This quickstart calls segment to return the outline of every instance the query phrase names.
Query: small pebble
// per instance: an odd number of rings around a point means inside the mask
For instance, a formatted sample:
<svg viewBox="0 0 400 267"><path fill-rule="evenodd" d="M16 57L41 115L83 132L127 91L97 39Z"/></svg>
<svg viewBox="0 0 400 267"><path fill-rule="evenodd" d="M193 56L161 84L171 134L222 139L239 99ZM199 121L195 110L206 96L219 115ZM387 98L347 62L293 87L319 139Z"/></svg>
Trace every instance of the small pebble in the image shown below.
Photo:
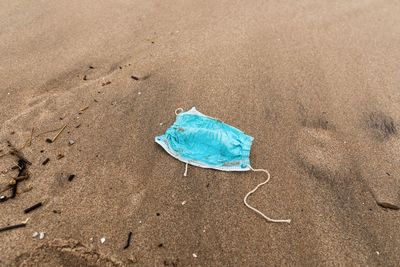
<svg viewBox="0 0 400 267"><path fill-rule="evenodd" d="M32 235L32 237L36 238L39 234L38 232L34 232Z"/></svg>
<svg viewBox="0 0 400 267"><path fill-rule="evenodd" d="M0 195L0 202L3 202L7 200L7 197L3 195Z"/></svg>
<svg viewBox="0 0 400 267"><path fill-rule="evenodd" d="M160 122L159 125L162 126L163 124L163 122Z"/></svg>
<svg viewBox="0 0 400 267"><path fill-rule="evenodd" d="M182 205L185 205L186 203L186 201L184 201L183 200Z"/></svg>
<svg viewBox="0 0 400 267"><path fill-rule="evenodd" d="M73 140L69 140L68 144L71 145L72 145L76 142Z"/></svg>
<svg viewBox="0 0 400 267"><path fill-rule="evenodd" d="M196 255L198 254L193 253L192 256L195 258L199 257Z"/></svg>
<svg viewBox="0 0 400 267"><path fill-rule="evenodd" d="M102 244L105 243L106 239L105 237L102 237L100 240Z"/></svg>
<svg viewBox="0 0 400 267"><path fill-rule="evenodd" d="M45 232L39 232L39 239L43 239L45 236Z"/></svg>
<svg viewBox="0 0 400 267"><path fill-rule="evenodd" d="M380 252L378 251L375 252L377 253L375 254L380 255Z"/></svg>
<svg viewBox="0 0 400 267"><path fill-rule="evenodd" d="M71 173L68 177L68 181L70 182L74 179L76 175L72 174Z"/></svg>

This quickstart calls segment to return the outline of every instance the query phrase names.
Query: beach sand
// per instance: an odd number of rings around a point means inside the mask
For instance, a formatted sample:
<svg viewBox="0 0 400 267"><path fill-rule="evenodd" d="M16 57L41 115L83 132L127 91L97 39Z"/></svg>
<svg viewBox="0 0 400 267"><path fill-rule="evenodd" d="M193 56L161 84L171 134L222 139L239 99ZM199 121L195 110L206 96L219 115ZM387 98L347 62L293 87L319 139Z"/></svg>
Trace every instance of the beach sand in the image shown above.
<svg viewBox="0 0 400 267"><path fill-rule="evenodd" d="M0 5L0 187L3 195L10 196L9 184L18 173L13 167L23 158L30 162L24 171L29 178L18 183L17 196L0 204L0 227L20 223L30 217L26 227L0 233L0 266L398 266L400 258L400 183L400 3L396 1L370 0L364 1L183 1L3 1ZM268 222L243 205L243 196L266 178L261 172L223 172L189 166L187 178L183 176L185 165L170 156L153 140L175 121L175 108L189 109L194 106L202 112L237 127L255 138L250 158L254 168L266 168L272 173L271 181L249 198L249 202L269 216L280 219L292 219L292 224L274 224ZM43 206L27 214L23 210L38 202L43 202ZM45 142L65 126L53 143ZM34 232L46 232L43 240L32 236ZM130 246L124 249L130 231L132 235Z"/></svg>

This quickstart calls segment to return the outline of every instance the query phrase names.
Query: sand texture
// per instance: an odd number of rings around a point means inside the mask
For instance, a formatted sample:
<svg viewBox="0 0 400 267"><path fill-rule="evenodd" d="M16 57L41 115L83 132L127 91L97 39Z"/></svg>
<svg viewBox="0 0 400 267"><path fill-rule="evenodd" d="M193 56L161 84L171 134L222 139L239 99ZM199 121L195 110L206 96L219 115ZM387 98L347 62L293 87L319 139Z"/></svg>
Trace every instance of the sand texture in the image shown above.
<svg viewBox="0 0 400 267"><path fill-rule="evenodd" d="M400 2L388 0L220 1L166 0L130 1L0 1L0 195L10 198L0 204L0 227L16 224L30 218L26 227L0 233L0 266L400 266L400 35ZM202 112L239 128L255 138L250 157L253 167L270 169L272 180L248 199L250 203L273 218L292 219L292 224L271 224L244 206L243 196L266 177L260 172L225 172L189 166L187 178L183 176L184 164L173 158L154 142L154 137L163 133L174 121L176 108L189 109L194 106ZM44 204L26 215L23 210L39 202ZM124 249L130 231L132 235L130 246ZM44 232L44 238L33 237L34 232Z"/></svg>

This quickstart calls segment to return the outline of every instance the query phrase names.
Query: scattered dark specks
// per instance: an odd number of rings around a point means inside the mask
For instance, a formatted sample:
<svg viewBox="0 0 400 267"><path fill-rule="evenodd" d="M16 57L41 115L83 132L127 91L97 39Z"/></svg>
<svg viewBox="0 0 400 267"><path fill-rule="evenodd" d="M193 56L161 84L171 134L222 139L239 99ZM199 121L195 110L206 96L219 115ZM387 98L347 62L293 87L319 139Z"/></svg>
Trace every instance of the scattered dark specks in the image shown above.
<svg viewBox="0 0 400 267"><path fill-rule="evenodd" d="M87 75L84 75L83 78L84 81L88 80L87 79Z"/></svg>
<svg viewBox="0 0 400 267"><path fill-rule="evenodd" d="M40 153L44 153L44 150L40 150Z"/></svg>
<svg viewBox="0 0 400 267"><path fill-rule="evenodd" d="M57 157L58 161L59 160L65 157L63 154L58 154Z"/></svg>
<svg viewBox="0 0 400 267"><path fill-rule="evenodd" d="M89 65L89 69L93 69L95 68L91 65Z"/></svg>
<svg viewBox="0 0 400 267"><path fill-rule="evenodd" d="M51 159L47 158L43 161L42 165L46 165L50 160Z"/></svg>
<svg viewBox="0 0 400 267"><path fill-rule="evenodd" d="M210 185L208 182L206 186L208 188Z"/></svg>
<svg viewBox="0 0 400 267"><path fill-rule="evenodd" d="M45 141L48 143L52 143L53 141L49 138L48 137Z"/></svg>
<svg viewBox="0 0 400 267"><path fill-rule="evenodd" d="M15 131L13 131L9 134L14 135L15 133Z"/></svg>
<svg viewBox="0 0 400 267"><path fill-rule="evenodd" d="M157 216L160 216L160 213L156 213Z"/></svg>
<svg viewBox="0 0 400 267"><path fill-rule="evenodd" d="M111 81L107 81L107 82L102 83L102 86L105 86L111 84Z"/></svg>
<svg viewBox="0 0 400 267"><path fill-rule="evenodd" d="M52 212L56 214L61 214L61 211L59 210L53 210Z"/></svg>
<svg viewBox="0 0 400 267"><path fill-rule="evenodd" d="M369 211L372 211L372 208L369 208Z"/></svg>
<svg viewBox="0 0 400 267"><path fill-rule="evenodd" d="M139 77L132 75L131 77L132 79L137 81L138 79L139 81Z"/></svg>
<svg viewBox="0 0 400 267"><path fill-rule="evenodd" d="M120 67L119 65L119 69L122 69L121 65Z"/></svg>
<svg viewBox="0 0 400 267"><path fill-rule="evenodd" d="M161 248L162 246L163 248L163 243L161 243L157 246Z"/></svg>
<svg viewBox="0 0 400 267"><path fill-rule="evenodd" d="M68 181L70 181L71 182L76 176L77 175L71 174L68 176Z"/></svg>
<svg viewBox="0 0 400 267"><path fill-rule="evenodd" d="M154 44L154 41L151 41L152 44Z"/></svg>
<svg viewBox="0 0 400 267"><path fill-rule="evenodd" d="M387 175L390 176L390 173L386 172Z"/></svg>

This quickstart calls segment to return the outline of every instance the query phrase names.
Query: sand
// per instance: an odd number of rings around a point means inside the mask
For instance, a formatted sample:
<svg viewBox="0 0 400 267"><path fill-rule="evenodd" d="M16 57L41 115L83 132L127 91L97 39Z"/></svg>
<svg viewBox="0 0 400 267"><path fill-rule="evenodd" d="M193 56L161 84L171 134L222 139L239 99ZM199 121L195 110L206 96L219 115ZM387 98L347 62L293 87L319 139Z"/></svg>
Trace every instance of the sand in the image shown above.
<svg viewBox="0 0 400 267"><path fill-rule="evenodd" d="M19 171L11 169L22 156L32 163L27 166L28 179L19 183L16 197L0 204L0 227L19 223L30 217L26 227L0 233L0 266L355 266L397 266L400 261L400 194L400 74L400 4L396 1L371 0L367 1L183 1L3 1L0 5L0 157L0 189L5 190ZM189 167L188 176L183 178L184 164L171 157L154 142L154 137L164 132L175 119L174 110L179 107L186 110L192 107L241 129L255 138L251 154L252 167L270 169L272 180L249 198L249 202L273 218L292 219L291 225L268 223L243 205L243 196L266 177L261 173L232 173ZM41 201L43 206L26 215L22 210ZM54 135L66 124L65 129L52 144L45 141ZM130 246L124 250L129 231L133 234ZM43 239L32 237L33 232L46 232ZM15 147L21 154L8 154ZM10 196L10 189L0 194Z"/></svg>

